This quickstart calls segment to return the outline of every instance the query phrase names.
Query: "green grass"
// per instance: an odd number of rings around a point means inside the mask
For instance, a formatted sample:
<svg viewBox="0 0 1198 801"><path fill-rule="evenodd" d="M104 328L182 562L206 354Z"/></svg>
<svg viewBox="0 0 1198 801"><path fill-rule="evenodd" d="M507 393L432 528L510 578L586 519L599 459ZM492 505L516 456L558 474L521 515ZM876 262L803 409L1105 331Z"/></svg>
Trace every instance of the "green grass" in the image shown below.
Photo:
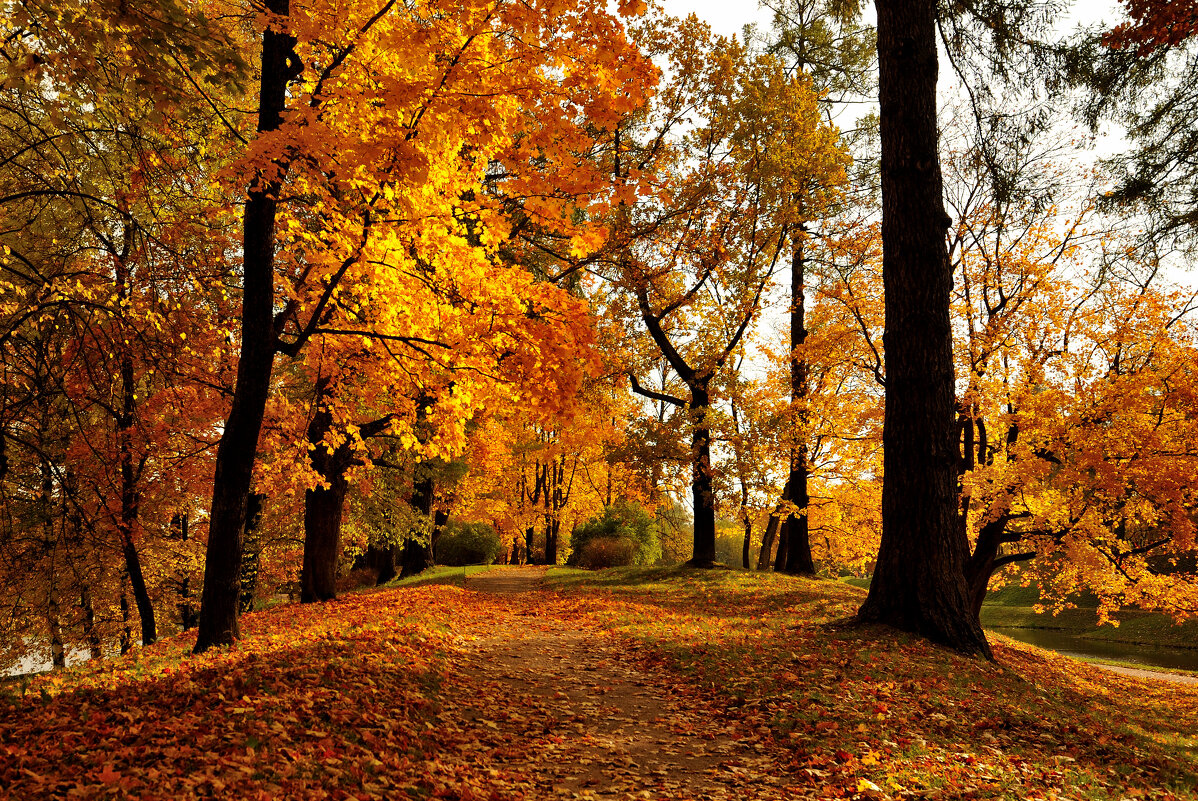
<svg viewBox="0 0 1198 801"><path fill-rule="evenodd" d="M462 567L444 566L436 566L428 569L414 576L396 579L384 586L389 588L398 587L412 587L432 585L451 585L462 586L468 576L491 570L492 565L471 565Z"/></svg>

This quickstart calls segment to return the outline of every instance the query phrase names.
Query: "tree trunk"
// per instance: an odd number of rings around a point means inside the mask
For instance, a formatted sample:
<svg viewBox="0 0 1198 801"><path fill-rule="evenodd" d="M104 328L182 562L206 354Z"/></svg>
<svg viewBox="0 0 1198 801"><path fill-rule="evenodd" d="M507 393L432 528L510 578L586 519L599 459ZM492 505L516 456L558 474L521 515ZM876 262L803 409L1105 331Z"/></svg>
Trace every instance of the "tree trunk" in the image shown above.
<svg viewBox="0 0 1198 801"><path fill-rule="evenodd" d="M534 541L535 535L533 526L529 526L526 530L525 535L525 563L530 565L535 563L534 556Z"/></svg>
<svg viewBox="0 0 1198 801"><path fill-rule="evenodd" d="M304 515L304 531L305 535L301 579L301 603L323 602L336 598L336 572L340 549L341 524L345 499L348 489L345 473L350 465L352 452L345 442L330 451L324 442L333 425L332 412L323 404L331 379L321 376L315 383L313 401L314 408L307 431L307 438L311 448L310 459L313 469L328 485L307 490L305 494Z"/></svg>
<svg viewBox="0 0 1198 801"><path fill-rule="evenodd" d="M139 502L132 441L136 410L136 386L132 354L126 349L120 356L121 408L116 416L121 484L120 515L118 529L125 565L138 611L143 645L153 644L157 639L155 615L144 577L134 539L134 532L139 516ZM131 278L127 261L122 257L116 259L116 291L122 308L129 299Z"/></svg>
<svg viewBox="0 0 1198 801"><path fill-rule="evenodd" d="M788 519L783 518L778 527L778 545L775 555L773 569L777 572L782 572L784 571L787 558L789 533Z"/></svg>
<svg viewBox="0 0 1198 801"><path fill-rule="evenodd" d="M763 535L762 543L757 562L756 571L768 570L771 566L772 551L777 532L780 522L780 517L776 514L771 514L768 520L766 529Z"/></svg>
<svg viewBox="0 0 1198 801"><path fill-rule="evenodd" d="M53 669L57 670L65 668L65 648L61 630L60 613L59 603L56 591L52 588L49 597L47 607L47 623L51 649L51 661Z"/></svg>
<svg viewBox="0 0 1198 801"><path fill-rule="evenodd" d="M694 514L693 557L687 564L692 567L709 568L715 565L715 501L710 453L711 437L708 419L710 397L706 385L696 385L692 390L692 396L689 407L693 421L692 454L692 494Z"/></svg>
<svg viewBox="0 0 1198 801"><path fill-rule="evenodd" d="M128 576L122 572L121 579L121 590L119 600L119 606L121 613L122 627L118 636L119 644L119 652L122 656L130 652L133 648L131 622L131 611L125 586Z"/></svg>
<svg viewBox="0 0 1198 801"><path fill-rule="evenodd" d="M417 467L418 472L424 471L424 475L416 482L411 502L412 508L422 516L430 525L430 529L427 533L430 541L426 542L411 536L405 542L403 548L401 578L419 574L432 565L431 529L432 519L432 508L435 490L435 481L429 464L422 464Z"/></svg>
<svg viewBox="0 0 1198 801"><path fill-rule="evenodd" d="M398 574L396 563L397 559L397 547L391 546L381 547L372 545L367 548L367 564L377 571L376 586L381 586L393 580Z"/></svg>
<svg viewBox="0 0 1198 801"><path fill-rule="evenodd" d="M103 657L102 642L96 626L95 613L90 586L85 583L80 587L80 605L83 616L83 628L85 641L88 646L90 660L98 660Z"/></svg>
<svg viewBox="0 0 1198 801"><path fill-rule="evenodd" d="M742 548L742 567L746 570L751 569L750 559L752 532L752 520L746 513L743 517L744 536Z"/></svg>
<svg viewBox="0 0 1198 801"><path fill-rule="evenodd" d="M886 311L886 400L884 434L883 528L878 559L868 595L857 616L859 622L885 624L922 635L965 653L991 655L977 616L972 610L965 575L969 547L957 526L956 448L954 418L954 387L949 302L951 279L945 232L950 220L944 211L937 145L936 110L937 65L934 0L877 0L880 89L883 270Z"/></svg>
<svg viewBox="0 0 1198 801"><path fill-rule="evenodd" d="M239 600L238 607L239 613L244 613L252 610L258 588L259 570L261 551L261 538L260 521L264 496L258 492L251 492L247 499L247 510L245 528L243 536L244 552L239 581Z"/></svg>
<svg viewBox="0 0 1198 801"><path fill-rule="evenodd" d="M239 638L238 613L243 532L256 449L269 390L275 350L273 279L277 201L287 163L279 161L274 181L255 177L249 187L243 216L241 350L231 407L217 451L201 607L195 653L201 653L213 646L230 644ZM288 81L299 69L293 49L296 39L272 28L263 32L258 132L274 131L281 125ZM265 0L266 10L284 19L289 15L289 0Z"/></svg>
<svg viewBox="0 0 1198 801"><path fill-rule="evenodd" d="M320 487L306 491L304 520L305 536L303 565L301 577L301 603L323 602L336 598L336 571L340 548L340 533L344 501L348 486L343 474L339 472L327 478L330 484L328 488Z"/></svg>
<svg viewBox="0 0 1198 801"><path fill-rule="evenodd" d="M805 355L798 350L806 343L807 332L805 325L805 257L801 230L793 237L791 267L791 302L790 317L791 339L791 400L798 413L797 438L791 457L790 474L787 482L788 494L783 497L797 509L789 513L785 526L787 547L782 569L789 574L814 575L815 571L810 545L808 512L810 501L808 486L809 476L807 429L808 362Z"/></svg>

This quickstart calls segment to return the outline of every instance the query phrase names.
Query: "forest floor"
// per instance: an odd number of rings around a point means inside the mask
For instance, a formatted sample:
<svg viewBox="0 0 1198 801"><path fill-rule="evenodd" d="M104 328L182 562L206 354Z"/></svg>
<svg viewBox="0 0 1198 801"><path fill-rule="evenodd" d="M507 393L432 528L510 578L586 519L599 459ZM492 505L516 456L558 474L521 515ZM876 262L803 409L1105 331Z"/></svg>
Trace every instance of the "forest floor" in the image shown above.
<svg viewBox="0 0 1198 801"><path fill-rule="evenodd" d="M0 798L428 798L481 799L658 798L1198 798L1198 688L1121 676L998 637L994 664L966 658L883 629L830 630L821 624L842 618L860 603L862 591L841 584L731 571L621 570L585 574L499 569L456 579L457 584L412 586L351 594L327 605L286 605L245 616L239 646L190 657L191 636L175 637L126 657L24 682L0 694Z"/></svg>

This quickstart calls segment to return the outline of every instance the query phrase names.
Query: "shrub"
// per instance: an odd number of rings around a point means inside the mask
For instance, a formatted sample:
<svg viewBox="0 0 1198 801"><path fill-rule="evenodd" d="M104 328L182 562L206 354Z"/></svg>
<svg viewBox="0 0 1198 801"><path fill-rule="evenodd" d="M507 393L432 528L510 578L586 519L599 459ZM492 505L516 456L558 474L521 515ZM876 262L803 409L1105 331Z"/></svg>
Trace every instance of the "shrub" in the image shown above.
<svg viewBox="0 0 1198 801"><path fill-rule="evenodd" d="M655 563L662 556L658 529L652 516L638 504L626 501L620 501L605 508L602 516L590 519L574 530L571 535L572 552L568 564L586 567L596 567L626 565L646 565ZM587 547L593 542L600 542L592 548Z"/></svg>
<svg viewBox="0 0 1198 801"><path fill-rule="evenodd" d="M481 522L469 523L461 523L452 520L445 527L437 541L434 555L438 565L459 566L474 564L492 564L502 549L500 537L490 525Z"/></svg>
<svg viewBox="0 0 1198 801"><path fill-rule="evenodd" d="M585 542L580 550L572 554L574 563L579 567L594 569L632 565L635 561L638 549L637 543L626 537L596 537Z"/></svg>

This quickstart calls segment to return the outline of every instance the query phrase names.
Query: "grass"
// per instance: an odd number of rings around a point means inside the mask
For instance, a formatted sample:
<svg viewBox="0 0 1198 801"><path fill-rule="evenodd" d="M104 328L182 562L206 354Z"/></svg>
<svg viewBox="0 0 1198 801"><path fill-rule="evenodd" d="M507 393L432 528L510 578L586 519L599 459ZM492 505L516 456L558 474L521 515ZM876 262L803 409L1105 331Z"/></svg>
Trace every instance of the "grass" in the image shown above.
<svg viewBox="0 0 1198 801"><path fill-rule="evenodd" d="M398 578L384 585L389 588L402 587L413 587L433 585L449 585L462 586L468 576L489 571L493 565L471 565L458 567L452 566L437 566L427 569L416 575L405 578Z"/></svg>
<svg viewBox="0 0 1198 801"><path fill-rule="evenodd" d="M774 574L626 568L579 576L551 577L550 584L566 595L603 595L603 622L637 642L654 661L678 670L743 714L760 720L776 739L793 747L793 759L782 771L807 772L827 782L832 797L864 778L880 789L876 797L1069 798L1118 799L1126 797L1194 798L1198 777L1198 688L1127 678L999 636L994 638L996 663L966 658L907 635L876 627L830 631L824 625L851 615L863 599L863 590L843 582L807 580Z"/></svg>
<svg viewBox="0 0 1198 801"><path fill-rule="evenodd" d="M127 656L29 680L0 694L0 798L238 797L251 798L551 798L551 794L522 796L512 788L530 786L528 776L479 769L489 757L445 722L442 687L472 679L456 670L455 653L482 628L495 633L547 617L623 644L609 652L621 664L636 663L653 678L652 693L712 710L695 731L728 739L731 748L764 754L765 769L803 787L797 798L1198 799L1198 688L1128 678L996 636L994 662L961 656L912 636L879 627L828 628L857 609L864 592L845 583L739 571L672 568L549 571L543 595L488 597L453 586L465 575L454 567L403 585L352 594L329 604L288 605L244 616L239 646L190 656L194 635L173 637ZM502 744L524 753L553 753L539 740ZM483 683L469 697L486 696Z"/></svg>

